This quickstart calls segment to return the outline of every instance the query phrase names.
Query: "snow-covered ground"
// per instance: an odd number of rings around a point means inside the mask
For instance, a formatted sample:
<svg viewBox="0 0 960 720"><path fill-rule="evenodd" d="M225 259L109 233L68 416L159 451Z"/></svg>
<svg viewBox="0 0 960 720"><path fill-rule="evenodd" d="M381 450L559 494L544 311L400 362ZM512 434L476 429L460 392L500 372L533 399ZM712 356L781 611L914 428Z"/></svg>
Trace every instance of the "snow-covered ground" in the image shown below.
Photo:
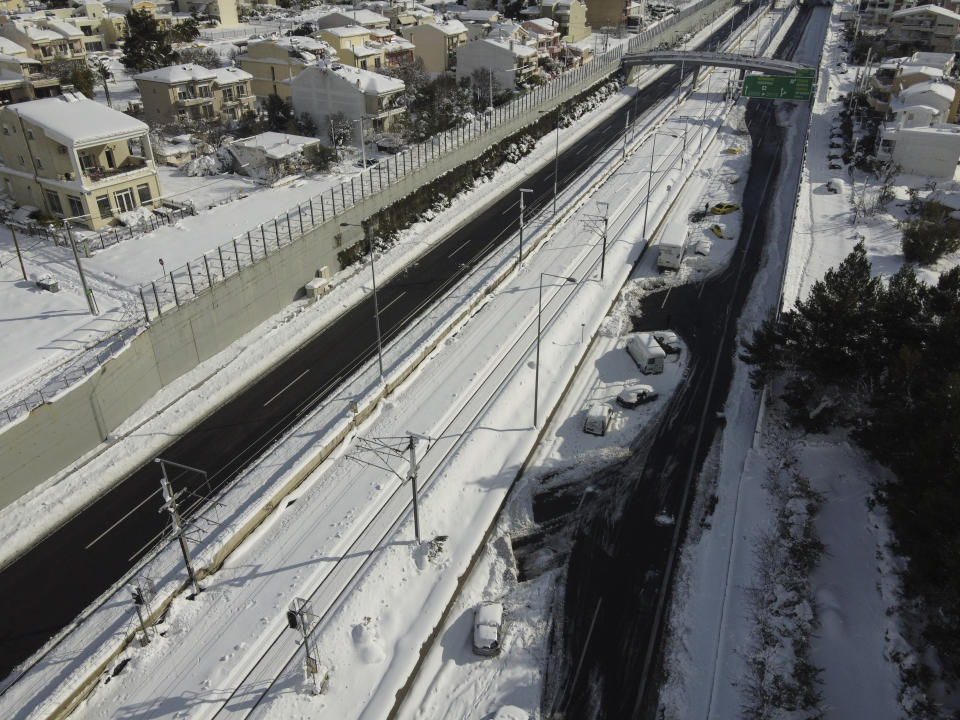
<svg viewBox="0 0 960 720"><path fill-rule="evenodd" d="M639 219L633 212L651 159L646 141L608 181L569 212L596 215L598 201L612 203L606 282L599 283L596 242L586 242L583 220L572 214L429 359L430 372L418 371L353 433L362 438L403 436L410 429L438 438L419 448L423 539L447 536L440 543L413 544L407 489L393 476L356 463L357 444L345 446L309 476L205 584L198 600L175 599L150 646L131 645L107 664L96 689L81 707L82 716L211 716L248 670L272 673L285 667L256 713L260 717L297 716L384 717L416 664L424 641L436 633L398 712L403 718L488 717L503 705L538 715L555 570L518 584L508 543L501 537L531 526L530 495L542 475L557 470L585 473L613 458L641 427L652 423L683 373L684 352L663 376L643 378L661 390L660 400L634 410L617 409L609 434L601 439L581 433L586 402L611 399L623 383L638 378L621 345L636 296L659 286L648 252L609 318L598 318L594 308L609 306L639 253ZM811 582L822 631L813 640L812 659L823 667L822 688L829 717L897 717L897 668L887 660L888 644L904 649L891 608L896 589L882 516L864 502L879 471L841 437L790 437L773 407L754 433L759 402L740 367L726 407L727 428L711 455L717 505L702 531L694 532L685 551L671 623L670 679L662 699L667 717L737 717L743 705L743 661L753 631L742 597L753 580L755 541L777 510L770 482L788 459L828 499L816 522L827 550ZM820 190L831 107L822 92L813 106L811 143L788 265L786 304L852 248L853 234L842 232L853 212ZM120 590L0 700L6 717L41 717L105 656L98 654L137 629L125 592ZM728 155L720 150L746 143L734 112L670 211L681 217L723 189L734 202L739 187L728 179L745 171L748 154ZM311 638L330 679L324 695L312 696L303 674L294 631L284 631L284 612L292 597L338 586L332 578L352 561L362 572L343 581L351 591L338 599L320 593L310 601L323 620ZM542 272L576 276L578 283L547 289L539 394L544 418L577 362L583 363L537 447L530 406L537 280ZM263 337L278 345L324 321L310 306L299 306L252 334L183 383L231 362L248 372L270 362L244 350ZM302 449L274 455L245 476L214 518L234 528L252 511L248 499L307 462ZM504 600L508 619L504 652L497 660L474 657L469 646L474 603L493 598ZM857 227L883 275L897 267L893 217L875 214ZM777 299L780 275L769 268L759 276L740 329L746 336ZM183 579L175 549L169 547L139 574L155 581L161 598ZM727 262L736 244L718 237L709 256L687 263L675 281L693 281ZM342 406L369 393L375 382L371 368L337 396ZM133 461L150 456L153 425L131 433ZM320 413L295 435L334 431L343 416ZM210 561L219 536L209 529L196 548L200 565ZM1 518L28 534L29 501ZM507 508L473 565L473 551L503 502ZM676 116L700 117L705 97L695 92ZM88 466L90 476L123 469L115 456ZM786 238L793 192L789 187L776 225ZM489 281L510 265L502 253L480 271ZM821 41L812 28L801 60L815 63ZM370 526L391 533L392 542L372 553ZM341 291L343 303L364 289L360 275ZM413 249L399 248L384 262L400 268ZM412 352L401 346L387 364L395 370ZM735 215L723 220L727 238L740 236ZM537 161L530 159L496 179L505 182ZM657 157L681 144L659 139ZM476 200L462 199L449 212L463 212ZM43 502L57 503L56 488L48 487ZM657 188L653 200L663 209L666 190ZM593 119L630 98L613 99ZM395 457L391 467L404 476L407 466ZM476 290L466 284L455 293L469 298ZM176 407L188 425L191 407ZM681 124L659 132L682 135ZM837 51L831 38L824 57Z"/></svg>

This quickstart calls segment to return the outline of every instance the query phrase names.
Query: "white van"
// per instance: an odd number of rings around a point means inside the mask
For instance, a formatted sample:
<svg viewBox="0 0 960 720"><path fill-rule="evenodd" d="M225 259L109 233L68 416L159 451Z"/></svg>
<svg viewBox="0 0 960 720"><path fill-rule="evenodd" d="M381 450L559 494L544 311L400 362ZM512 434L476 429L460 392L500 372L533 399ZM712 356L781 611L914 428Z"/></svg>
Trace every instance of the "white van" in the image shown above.
<svg viewBox="0 0 960 720"><path fill-rule="evenodd" d="M650 332L640 332L629 338L625 348L643 374L657 374L663 372L666 353Z"/></svg>
<svg viewBox="0 0 960 720"><path fill-rule="evenodd" d="M599 436L603 436L608 426L610 420L611 412L609 405L602 403L594 403L589 407L583 429L585 433L593 434Z"/></svg>

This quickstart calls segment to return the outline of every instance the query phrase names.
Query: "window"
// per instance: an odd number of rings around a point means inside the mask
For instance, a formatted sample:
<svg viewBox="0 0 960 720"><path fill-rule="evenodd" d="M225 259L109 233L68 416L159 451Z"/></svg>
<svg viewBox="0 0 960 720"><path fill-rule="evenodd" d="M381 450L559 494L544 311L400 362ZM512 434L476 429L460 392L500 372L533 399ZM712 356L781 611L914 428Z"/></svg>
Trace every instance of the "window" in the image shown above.
<svg viewBox="0 0 960 720"><path fill-rule="evenodd" d="M27 129L26 132L26 136L28 140L32 140L34 139L34 135L31 129Z"/></svg>
<svg viewBox="0 0 960 720"><path fill-rule="evenodd" d="M58 193L52 190L46 190L45 192L51 212L58 215L63 215L63 208Z"/></svg>
<svg viewBox="0 0 960 720"><path fill-rule="evenodd" d="M85 214L82 202L80 198L73 196L69 196L67 197L71 215L73 217L78 217Z"/></svg>
<svg viewBox="0 0 960 720"><path fill-rule="evenodd" d="M381 61L380 57L376 57L374 61L375 64L375 68L379 69L380 67L381 69Z"/></svg>
<svg viewBox="0 0 960 720"><path fill-rule="evenodd" d="M367 68L367 61L366 59L362 59L360 65L361 68L366 70Z"/></svg>
<svg viewBox="0 0 960 720"><path fill-rule="evenodd" d="M79 159L81 167L84 171L90 171L96 169L96 163L93 157L88 153L79 153Z"/></svg>
<svg viewBox="0 0 960 720"><path fill-rule="evenodd" d="M101 218L105 217L109 217L112 215L112 211L110 201L107 195L97 196L96 200L99 214Z"/></svg>
<svg viewBox="0 0 960 720"><path fill-rule="evenodd" d="M210 97L210 91L209 87L205 85L198 86L198 91L197 95L200 97Z"/></svg>
<svg viewBox="0 0 960 720"><path fill-rule="evenodd" d="M152 199L149 184L142 184L137 186L137 192L140 203L142 205L150 203Z"/></svg>
<svg viewBox="0 0 960 720"><path fill-rule="evenodd" d="M108 168L115 168L116 164L114 154L112 148L107 148L105 151L105 155L106 161Z"/></svg>
<svg viewBox="0 0 960 720"><path fill-rule="evenodd" d="M191 99L191 95L186 87L176 87L177 96L178 100L184 101Z"/></svg>
<svg viewBox="0 0 960 720"><path fill-rule="evenodd" d="M131 190L128 188L114 193L114 196L119 212L128 212L134 210L135 208L133 197Z"/></svg>
<svg viewBox="0 0 960 720"><path fill-rule="evenodd" d="M223 102L233 102L234 98L233 88L225 88L223 91Z"/></svg>
<svg viewBox="0 0 960 720"><path fill-rule="evenodd" d="M43 164L40 158L36 158L35 162L38 169L43 169Z"/></svg>

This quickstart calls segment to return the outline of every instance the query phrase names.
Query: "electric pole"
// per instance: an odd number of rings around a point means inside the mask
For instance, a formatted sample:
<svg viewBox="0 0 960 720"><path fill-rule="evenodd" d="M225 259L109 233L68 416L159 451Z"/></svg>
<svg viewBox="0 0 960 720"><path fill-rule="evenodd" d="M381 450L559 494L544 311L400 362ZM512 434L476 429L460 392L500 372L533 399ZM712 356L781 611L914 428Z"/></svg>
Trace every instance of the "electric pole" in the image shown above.
<svg viewBox="0 0 960 720"><path fill-rule="evenodd" d="M162 472L161 487L164 504L161 509L161 513L165 508L170 514L174 530L179 542L190 581L194 589L194 597L202 591L197 580L195 571L193 567L177 502L180 493L173 493L167 476L166 465L167 461L158 458L154 461L160 463Z"/></svg>
<svg viewBox="0 0 960 720"><path fill-rule="evenodd" d="M600 280L603 281L605 268L605 256L607 243L608 227L608 217L609 203L597 201L597 207L602 211L602 215L586 215L583 221L584 225L595 234L601 237L602 243L601 265Z"/></svg>
<svg viewBox="0 0 960 720"><path fill-rule="evenodd" d="M300 598L296 598L291 603L287 612L287 620L289 628L299 630L303 641L305 652L305 668L312 681L312 693L315 695L319 693L316 676L319 668L318 658L313 654L310 644L310 628L307 616L312 616L307 600Z"/></svg>

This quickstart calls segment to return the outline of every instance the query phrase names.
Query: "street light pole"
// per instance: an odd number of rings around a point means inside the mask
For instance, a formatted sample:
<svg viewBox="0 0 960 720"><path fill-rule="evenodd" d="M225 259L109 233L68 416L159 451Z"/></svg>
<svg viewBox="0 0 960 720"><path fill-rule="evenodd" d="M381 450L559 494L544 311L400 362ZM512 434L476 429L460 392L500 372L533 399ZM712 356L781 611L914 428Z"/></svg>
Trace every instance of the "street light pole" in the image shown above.
<svg viewBox="0 0 960 720"><path fill-rule="evenodd" d="M656 141L657 133L653 133L653 142L648 175L648 182L644 212L643 230L642 235L645 243L647 239L647 228L648 214L650 199L650 194L652 181L653 165L655 154Z"/></svg>
<svg viewBox="0 0 960 720"><path fill-rule="evenodd" d="M575 278L555 275L548 273L541 273L539 281L538 302L537 327L536 346L535 373L534 408L534 428L538 427L538 398L540 355L541 318L542 308L542 290L544 277L550 277L561 280L565 282L576 284L577 280Z"/></svg>
<svg viewBox="0 0 960 720"><path fill-rule="evenodd" d="M383 362L382 339L380 321L375 270L375 254L373 244L368 239L368 245L370 252L370 260L373 292L374 314L377 342L378 361L379 379L381 384L385 384L383 366ZM347 223L341 222L339 226L344 227L352 226L361 228L366 236L366 230L363 225L354 223Z"/></svg>
<svg viewBox="0 0 960 720"><path fill-rule="evenodd" d="M66 227L69 240L76 262L85 297L88 303L91 314L95 316L99 314L92 291L87 284L83 270L71 229L69 219L65 219L64 223Z"/></svg>
<svg viewBox="0 0 960 720"><path fill-rule="evenodd" d="M520 194L520 204L519 227L519 258L518 265L522 263L523 255L523 241L524 219L524 198L526 193L532 193L533 189L526 189L522 188L519 190Z"/></svg>
<svg viewBox="0 0 960 720"><path fill-rule="evenodd" d="M554 111L557 113L556 124L555 157L553 179L553 209L552 214L555 216L557 212L558 177L559 134L560 128L559 122L560 118L560 111L559 107ZM540 110L538 114L546 114L550 111L544 111Z"/></svg>

